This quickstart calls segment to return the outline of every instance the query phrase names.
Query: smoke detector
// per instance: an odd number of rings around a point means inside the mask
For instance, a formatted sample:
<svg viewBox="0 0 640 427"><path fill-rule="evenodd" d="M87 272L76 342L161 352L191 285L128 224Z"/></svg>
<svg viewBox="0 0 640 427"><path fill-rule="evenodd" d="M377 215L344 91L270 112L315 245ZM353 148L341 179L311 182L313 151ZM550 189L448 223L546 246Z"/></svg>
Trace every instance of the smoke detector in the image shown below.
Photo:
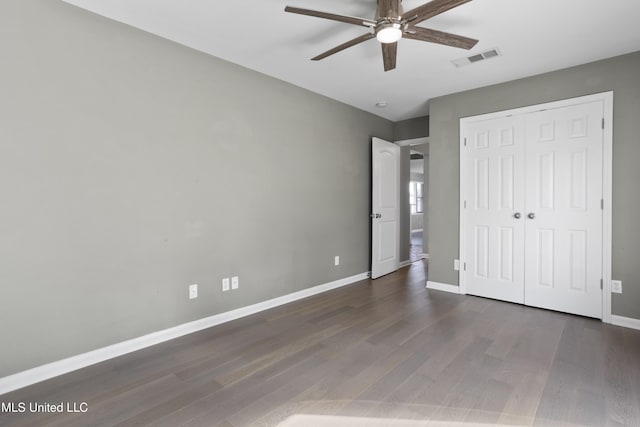
<svg viewBox="0 0 640 427"><path fill-rule="evenodd" d="M494 48L478 53L472 54L468 56L451 61L455 67L460 67L465 66L474 63L497 57L502 55L498 48Z"/></svg>

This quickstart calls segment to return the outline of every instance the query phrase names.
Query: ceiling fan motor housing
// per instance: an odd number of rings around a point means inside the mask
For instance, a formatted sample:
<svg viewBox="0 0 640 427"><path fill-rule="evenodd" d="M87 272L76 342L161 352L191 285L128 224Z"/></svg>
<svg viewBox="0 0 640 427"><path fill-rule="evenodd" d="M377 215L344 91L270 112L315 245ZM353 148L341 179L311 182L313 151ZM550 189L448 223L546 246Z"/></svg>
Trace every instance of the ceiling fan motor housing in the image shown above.
<svg viewBox="0 0 640 427"><path fill-rule="evenodd" d="M394 20L400 23L400 19L404 12L401 4L401 0L378 0L378 4L375 17L376 21L384 20L385 18L388 20Z"/></svg>

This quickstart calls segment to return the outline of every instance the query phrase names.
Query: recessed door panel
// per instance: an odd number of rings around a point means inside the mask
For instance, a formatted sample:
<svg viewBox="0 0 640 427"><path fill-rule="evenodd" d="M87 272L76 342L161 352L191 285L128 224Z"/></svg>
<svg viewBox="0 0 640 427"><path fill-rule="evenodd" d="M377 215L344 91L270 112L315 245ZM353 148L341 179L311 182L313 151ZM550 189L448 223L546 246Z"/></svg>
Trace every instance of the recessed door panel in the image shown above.
<svg viewBox="0 0 640 427"><path fill-rule="evenodd" d="M499 198L499 207L504 210L513 211L514 207L514 166L515 160L513 155L508 156L504 156L500 158L499 169L499 186L498 190Z"/></svg>
<svg viewBox="0 0 640 427"><path fill-rule="evenodd" d="M588 257L587 246L587 230L569 230L568 234L569 238L569 252L568 256L569 262L569 289L583 293L587 292L587 261Z"/></svg>
<svg viewBox="0 0 640 427"><path fill-rule="evenodd" d="M476 209L480 209L485 210L489 209L489 195L490 191L489 186L489 158L483 158L475 159L475 171L476 193L474 198L476 202Z"/></svg>
<svg viewBox="0 0 640 427"><path fill-rule="evenodd" d="M571 200L571 209L575 210L584 211L587 209L587 150L580 150L579 151L571 153L571 180L569 189Z"/></svg>
<svg viewBox="0 0 640 427"><path fill-rule="evenodd" d="M514 252L514 227L500 227L499 232L499 280L508 281L512 282L514 278L514 258L513 260Z"/></svg>
<svg viewBox="0 0 640 427"><path fill-rule="evenodd" d="M477 226L475 229L475 246L476 244L475 252L476 256L474 266L475 264L475 277L483 279L489 279L488 273L489 269L488 265L489 259L489 226Z"/></svg>
<svg viewBox="0 0 640 427"><path fill-rule="evenodd" d="M394 245L387 244L386 242L395 242L398 236L396 234L396 228L394 223L390 221L377 222L377 227L379 236L378 243L378 255L377 260L379 263L383 263L391 261L395 258L395 253L396 253Z"/></svg>
<svg viewBox="0 0 640 427"><path fill-rule="evenodd" d="M539 229L537 232L537 240L536 245L537 247L536 260L530 260L535 262L535 268L537 272L535 279L531 284L533 285L545 287L553 287L554 283L554 264L555 256L554 252L555 242L553 229Z"/></svg>
<svg viewBox="0 0 640 427"><path fill-rule="evenodd" d="M539 204L538 205L540 209L551 210L554 208L555 192L555 171L554 152L548 151L538 155L538 161L536 166L536 170L531 171L526 175L531 178L535 178L538 183L536 190L539 200Z"/></svg>
<svg viewBox="0 0 640 427"><path fill-rule="evenodd" d="M397 164L396 157L391 150L381 150L379 153L379 174L377 175L379 199L380 201L379 208L389 208L394 209L396 206L396 188L399 184L396 180L396 176L400 175L396 172Z"/></svg>

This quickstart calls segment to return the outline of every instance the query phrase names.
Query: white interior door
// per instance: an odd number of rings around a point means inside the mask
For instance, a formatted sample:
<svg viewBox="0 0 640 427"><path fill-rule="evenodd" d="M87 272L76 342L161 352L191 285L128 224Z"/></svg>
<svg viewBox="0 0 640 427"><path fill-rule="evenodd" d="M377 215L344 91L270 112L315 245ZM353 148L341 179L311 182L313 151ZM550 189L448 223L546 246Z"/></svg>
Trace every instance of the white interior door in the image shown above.
<svg viewBox="0 0 640 427"><path fill-rule="evenodd" d="M371 215L372 231L371 260L372 258L371 275L373 279L395 271L399 268L399 239L400 183L400 146L374 137L372 141L372 211Z"/></svg>
<svg viewBox="0 0 640 427"><path fill-rule="evenodd" d="M464 191L464 221L465 239L464 258L466 273L466 291L471 294L518 303L524 303L524 196L524 142L523 118L506 117L472 123L467 127L464 165L465 174Z"/></svg>
<svg viewBox="0 0 640 427"><path fill-rule="evenodd" d="M601 125L603 106L600 101L533 113L526 116L526 168L527 172L526 189L526 276L525 303L529 305L598 318L602 318L602 250L603 130Z"/></svg>
<svg viewBox="0 0 640 427"><path fill-rule="evenodd" d="M602 125L604 106L602 101L589 101L550 109L467 121L462 130L466 142L463 147L462 216L462 259L465 264L463 274L466 293L602 319L603 237L603 164L604 133Z"/></svg>

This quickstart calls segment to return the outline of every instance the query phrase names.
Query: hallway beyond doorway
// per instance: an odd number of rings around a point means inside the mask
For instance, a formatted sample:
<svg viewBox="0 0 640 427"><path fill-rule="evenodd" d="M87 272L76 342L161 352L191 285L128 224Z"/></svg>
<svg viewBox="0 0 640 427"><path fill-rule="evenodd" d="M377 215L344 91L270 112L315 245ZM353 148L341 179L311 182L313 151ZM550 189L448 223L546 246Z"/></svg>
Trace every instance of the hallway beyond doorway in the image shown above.
<svg viewBox="0 0 640 427"><path fill-rule="evenodd" d="M416 230L411 232L410 249L410 261L415 262L423 258L423 234L422 230Z"/></svg>

